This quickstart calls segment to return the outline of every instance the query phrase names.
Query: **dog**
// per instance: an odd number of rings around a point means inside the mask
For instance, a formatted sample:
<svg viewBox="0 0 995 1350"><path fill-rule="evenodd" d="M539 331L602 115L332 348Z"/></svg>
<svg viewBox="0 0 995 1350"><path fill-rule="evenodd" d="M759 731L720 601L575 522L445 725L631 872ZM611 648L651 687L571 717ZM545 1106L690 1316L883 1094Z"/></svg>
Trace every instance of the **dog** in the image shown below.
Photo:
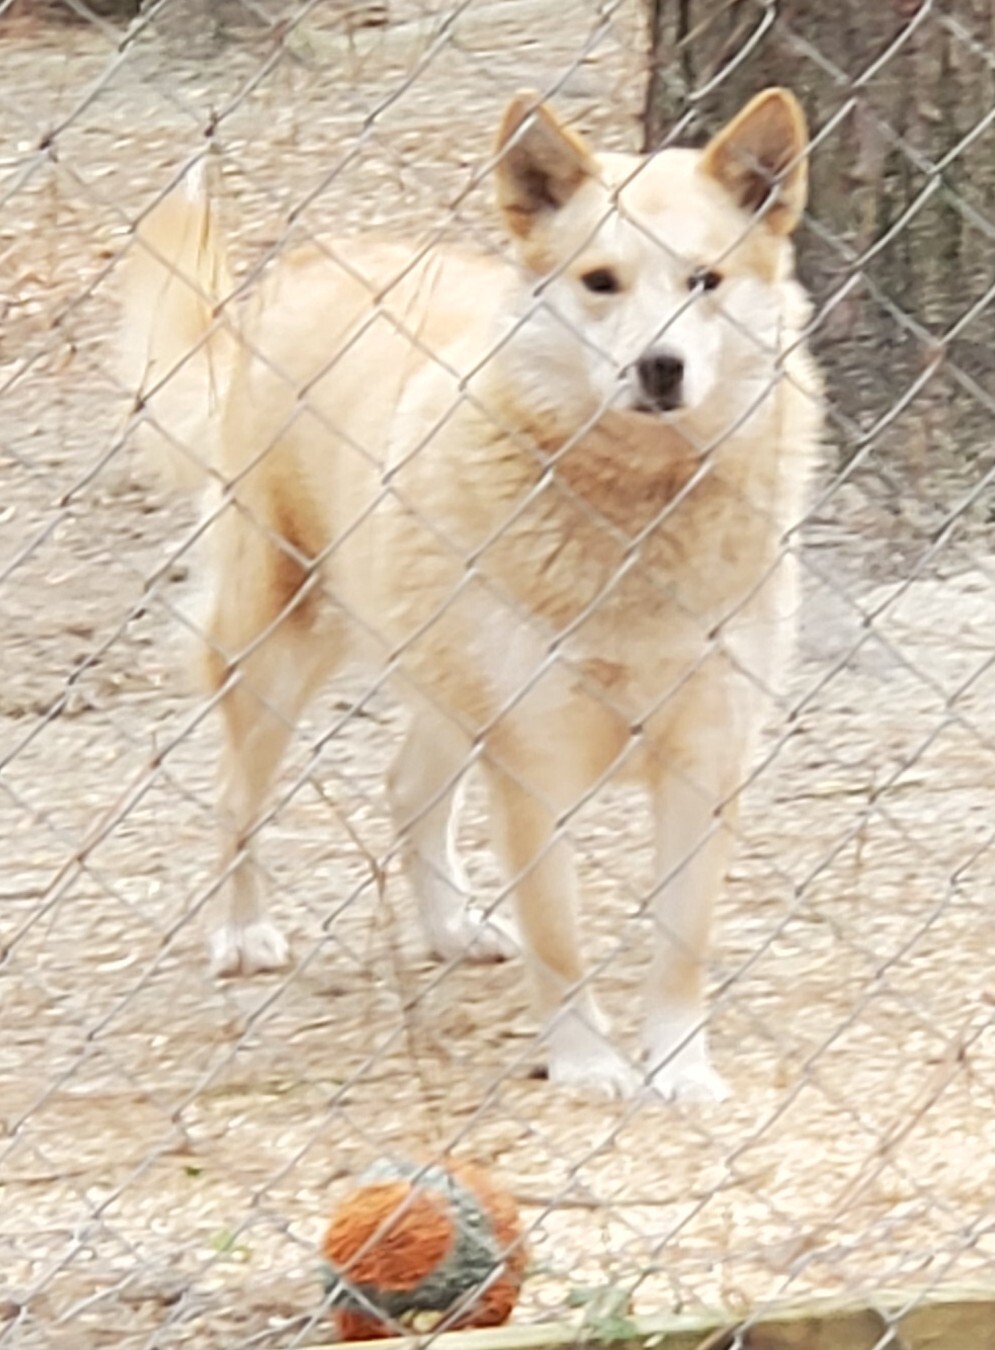
<svg viewBox="0 0 995 1350"><path fill-rule="evenodd" d="M810 304L795 277L791 237L806 204L808 139L804 115L792 93L775 87L759 94L702 149L668 148L648 157L597 153L532 93L514 97L501 122L491 167L511 256L365 237L314 243L290 254L234 296L214 206L199 174L167 193L138 226L129 252L124 341L148 434L207 487L210 596L204 623L203 671L224 723L220 810L225 882L211 942L214 970L227 975L280 968L288 947L267 916L252 841L287 742L308 701L347 660L371 663L411 710L410 728L388 780L388 800L428 944L440 958L499 959L519 945L532 978L549 1080L625 1096L647 1084L665 1098L721 1099L726 1088L709 1060L705 990L711 922L733 846L737 801L789 664L798 607L796 559L784 539L802 520L821 427L820 379L803 345ZM573 813L607 783L634 777L649 793L655 829L654 933L641 1068L612 1046L581 961L575 866L566 836ZM460 789L471 765L485 776L495 846L514 896L515 929L471 907L452 836Z"/></svg>

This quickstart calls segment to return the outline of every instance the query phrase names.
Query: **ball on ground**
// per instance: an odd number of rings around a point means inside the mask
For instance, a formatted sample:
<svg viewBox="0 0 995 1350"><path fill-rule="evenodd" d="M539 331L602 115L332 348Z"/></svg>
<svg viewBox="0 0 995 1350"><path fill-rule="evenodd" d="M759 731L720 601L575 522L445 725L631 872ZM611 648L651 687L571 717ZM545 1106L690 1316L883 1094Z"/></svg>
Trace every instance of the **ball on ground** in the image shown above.
<svg viewBox="0 0 995 1350"><path fill-rule="evenodd" d="M517 1301L527 1259L517 1204L482 1168L463 1164L421 1166L411 1163L382 1161L369 1170L334 1210L322 1242L329 1306L341 1340L385 1337L409 1331L425 1333L445 1322L446 1329L495 1326L507 1321Z"/></svg>

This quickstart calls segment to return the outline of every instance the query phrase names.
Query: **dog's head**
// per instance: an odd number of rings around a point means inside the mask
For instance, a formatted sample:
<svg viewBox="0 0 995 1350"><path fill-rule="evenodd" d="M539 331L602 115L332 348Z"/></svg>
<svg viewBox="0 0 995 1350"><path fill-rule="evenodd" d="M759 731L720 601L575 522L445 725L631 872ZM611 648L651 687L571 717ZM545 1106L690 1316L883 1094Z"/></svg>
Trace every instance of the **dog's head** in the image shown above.
<svg viewBox="0 0 995 1350"><path fill-rule="evenodd" d="M769 386L783 318L782 284L792 275L793 258L790 237L805 205L807 132L803 112L790 92L772 88L756 96L702 151L672 148L645 158L614 154L595 156L581 137L563 125L534 95L520 94L506 111L498 137L496 178L499 204L514 241L525 282L526 316L513 343L531 395L555 415L585 420L603 409L670 419L707 441L744 414Z"/></svg>

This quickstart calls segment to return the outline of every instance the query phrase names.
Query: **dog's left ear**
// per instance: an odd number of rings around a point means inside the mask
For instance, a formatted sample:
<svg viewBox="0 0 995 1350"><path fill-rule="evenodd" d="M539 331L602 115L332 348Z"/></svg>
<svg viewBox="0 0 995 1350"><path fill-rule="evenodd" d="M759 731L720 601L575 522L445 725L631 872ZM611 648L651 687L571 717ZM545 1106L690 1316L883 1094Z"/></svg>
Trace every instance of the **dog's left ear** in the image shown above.
<svg viewBox="0 0 995 1350"><path fill-rule="evenodd" d="M524 92L515 97L506 109L500 127L495 148L498 160L495 170L498 200L510 231L519 238L527 238L542 218L558 210L567 203L579 187L595 173L594 160L584 140L560 122L534 92Z"/></svg>
<svg viewBox="0 0 995 1350"><path fill-rule="evenodd" d="M744 210L752 214L763 210L763 221L773 233L787 235L796 228L807 199L807 163L808 133L804 114L798 101L789 90L771 87L757 95L704 149L701 164L702 170L721 184Z"/></svg>

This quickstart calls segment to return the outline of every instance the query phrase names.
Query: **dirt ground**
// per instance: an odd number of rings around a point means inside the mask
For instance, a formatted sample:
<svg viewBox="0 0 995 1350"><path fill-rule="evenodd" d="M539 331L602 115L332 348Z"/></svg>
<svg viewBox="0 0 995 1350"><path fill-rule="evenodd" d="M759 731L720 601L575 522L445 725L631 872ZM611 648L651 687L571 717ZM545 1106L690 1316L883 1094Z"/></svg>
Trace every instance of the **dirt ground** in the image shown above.
<svg viewBox="0 0 995 1350"><path fill-rule="evenodd" d="M916 409L889 434L903 497L890 498L874 468L827 493L808 528L804 649L787 714L747 797L740 852L722 910L713 984L715 1057L736 1095L720 1108L569 1102L530 1075L536 1055L519 966L441 969L422 958L395 865L381 890L370 862L393 856L380 783L399 731L395 709L376 699L360 718L348 713L360 685L329 690L298 741L262 851L298 962L288 975L220 985L206 978L198 912L212 880L214 723L184 686L189 506L152 488L127 438L127 404L112 374L115 268L130 222L199 146L213 116L243 264L279 238L289 211L307 200L293 227L433 229L457 212L456 228L491 238L486 193L468 188L509 90L538 85L605 145L635 143L643 43L635 4L482 0L437 12L392 3L391 27L361 27L362 11L319 7L279 62L265 31L189 52L182 32L146 33L121 53L100 30L20 23L0 32L0 615L0 1290L0 1346L37 1347L311 1345L323 1338L315 1246L331 1201L372 1158L450 1152L490 1163L518 1196L531 1231L534 1264L517 1317L600 1322L609 1303L636 1311L761 1308L778 1298L995 1279L992 1152L995 1091L992 868L995 671L995 577L977 500L950 536L937 531L979 481L978 463L931 463ZM647 833L640 803L616 791L595 801L573 825L587 892L587 945L620 1037L631 1047L646 931ZM474 878L484 898L498 893L475 800L464 828Z"/></svg>

